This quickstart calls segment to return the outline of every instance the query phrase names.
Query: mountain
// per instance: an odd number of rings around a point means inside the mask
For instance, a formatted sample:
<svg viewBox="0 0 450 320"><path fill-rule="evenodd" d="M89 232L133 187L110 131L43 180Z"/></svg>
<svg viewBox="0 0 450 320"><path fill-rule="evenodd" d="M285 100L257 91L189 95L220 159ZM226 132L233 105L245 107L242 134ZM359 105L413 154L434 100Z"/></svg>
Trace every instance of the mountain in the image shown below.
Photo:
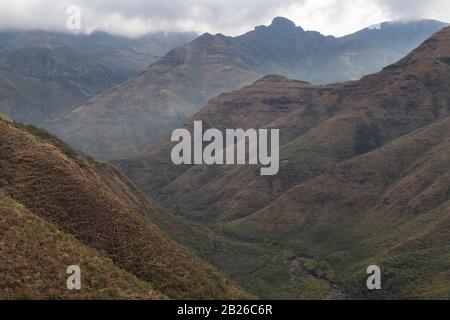
<svg viewBox="0 0 450 320"><path fill-rule="evenodd" d="M35 32L23 34L1 34L0 63L0 87L2 91L0 107L2 111L14 119L25 122L39 123L56 116L83 102L89 97L98 93L114 85L117 81L109 69L100 65L84 53L62 42L45 32Z"/></svg>
<svg viewBox="0 0 450 320"><path fill-rule="evenodd" d="M55 34L61 41L69 44L84 52L97 61L113 70L115 74L120 75L121 81L125 81L132 76L146 69L150 63L154 62L161 58L172 49L183 45L193 40L198 35L193 32L159 32L149 33L137 38L131 38L109 34L105 32L96 31L87 35L83 34L74 36L66 33Z"/></svg>
<svg viewBox="0 0 450 320"><path fill-rule="evenodd" d="M171 166L170 154L172 143L166 138L135 159L114 162L142 189L171 211L212 229L218 234L232 241L244 242L253 248L264 247L278 265L260 274L261 281L273 282L275 277L287 282L288 295L298 298L298 288L308 283L303 276L293 283L291 270L316 276L316 285L332 294L338 289L350 298L449 298L450 292L446 280L449 276L450 161L450 28L445 28L427 40L403 59L357 81L319 86L278 76L268 76L247 87L212 99L185 127L191 131L193 120L203 120L205 127L226 128L278 128L280 132L280 173L271 177L261 176L258 166ZM369 292L365 286L366 268L374 264L380 266L383 272L383 291ZM215 267L226 270L229 260L214 260ZM262 289L256 283L245 288L256 292ZM317 297L323 291L312 293Z"/></svg>
<svg viewBox="0 0 450 320"><path fill-rule="evenodd" d="M58 120L50 129L70 144L99 159L119 159L138 155L165 134L188 121L211 98L219 94L240 88L270 74L276 74L313 83L327 83L357 79L368 73L379 71L383 67L398 60L446 24L437 21L427 20L412 22L393 22L381 24L379 28L366 29L343 38L328 37L316 32L306 31L284 18L275 18L270 26L258 26L252 31L234 38L221 35L204 34L188 44L173 50L135 77L110 90L95 97Z"/></svg>
<svg viewBox="0 0 450 320"><path fill-rule="evenodd" d="M0 268L2 275L0 282L0 296L10 299L26 297L40 298L143 298L226 299L251 297L222 274L168 237L152 220L164 220L165 213L154 203L138 191L136 187L111 165L97 162L73 150L61 141L45 131L32 126L26 126L0 119L0 231L2 240L0 246ZM87 290L73 293L66 292L66 268L70 265L80 265L82 272L82 278Z"/></svg>
<svg viewBox="0 0 450 320"><path fill-rule="evenodd" d="M168 298L154 290L149 284L139 280L133 275L124 271L116 266L109 260L90 248L85 246L53 225L40 218L0 191L0 232L2 240L0 248L0 270L2 277L0 284L0 298L5 299L161 299ZM76 292L69 291L65 285L67 276L65 272L68 266L72 265L73 261L82 262L83 279L87 280L83 285L83 290Z"/></svg>
<svg viewBox="0 0 450 320"><path fill-rule="evenodd" d="M133 39L110 35L105 33L95 32L89 35L79 35L41 31L2 31L0 35L0 110L15 120L42 126L48 126L47 122L69 111L74 107L84 103L87 99L116 85L143 70L151 63L171 49L190 41L195 35L190 33L161 33L149 34L140 38Z"/></svg>

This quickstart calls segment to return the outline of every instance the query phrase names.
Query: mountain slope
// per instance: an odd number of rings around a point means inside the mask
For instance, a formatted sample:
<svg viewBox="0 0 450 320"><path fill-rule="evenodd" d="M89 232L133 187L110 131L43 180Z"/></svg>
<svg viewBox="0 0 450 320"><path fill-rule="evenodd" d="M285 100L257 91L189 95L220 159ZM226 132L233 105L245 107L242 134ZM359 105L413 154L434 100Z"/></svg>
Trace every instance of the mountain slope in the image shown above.
<svg viewBox="0 0 450 320"><path fill-rule="evenodd" d="M120 269L109 260L65 234L49 223L38 217L24 207L0 192L0 233L2 241L0 243L0 298L6 299L161 299L165 296L154 291L149 284L139 280L134 276ZM80 265L82 272L82 290L69 291L66 286L66 280L68 276L66 272L68 266L75 262Z"/></svg>
<svg viewBox="0 0 450 320"><path fill-rule="evenodd" d="M39 31L5 31L0 33L0 110L7 114L15 120L43 126L48 126L47 122L63 114L72 108L83 103L89 98L106 90L136 74L144 69L151 63L171 49L191 40L195 35L187 33L152 34L136 39L130 39L97 32L90 35L77 35Z"/></svg>
<svg viewBox="0 0 450 320"><path fill-rule="evenodd" d="M265 127L281 117L297 110L300 106L311 103L325 94L332 86L315 87L306 82L290 80L279 76L267 76L251 85L237 91L221 95L211 100L206 107L201 110L185 128L193 131L193 121L203 121L204 128L215 128L222 130L229 128L244 128L242 129ZM184 184L185 190L189 196L193 196L189 189L195 185L202 186L209 181L202 179L203 174L207 180L215 176L220 176L223 172L221 167L201 167L181 166L172 165L170 154L174 143L170 142L170 136L160 143L153 146L140 156L133 159L112 162L122 168L144 192L160 197L160 188L169 184L184 173L193 173L179 185ZM206 203L211 203L207 193L201 195ZM196 194L200 189L192 189ZM281 137L282 141L284 137L283 131Z"/></svg>
<svg viewBox="0 0 450 320"><path fill-rule="evenodd" d="M281 143L285 145L282 149L282 159L281 170L277 177L263 179L253 167L195 167L188 171L183 171L179 168L161 176L167 179L161 183L166 185L170 183L166 191L172 195L171 201L178 196L197 201L212 202L206 196L203 200L194 198L194 193L212 187L217 188L217 194L226 194L230 203L216 203L224 211L237 211L241 214L246 200L253 202L255 193L264 185L269 188L258 199L258 205L264 205L263 199L276 196L303 180L324 172L335 164L363 153L380 146L391 139L421 127L448 115L448 86L450 82L446 60L447 51L445 39L441 40L442 44L435 50L433 41L437 38L432 38L406 58L375 75L367 76L360 81L331 86L311 87L308 91L318 92L314 101L294 96L292 109L283 108L278 91L284 86L287 91L291 82L286 80L281 82L276 78L267 78L268 83L263 89L260 82L255 83L251 89L243 89L218 100L219 106L214 99L203 111L196 115L195 120L202 120L223 129L222 125L213 119L235 119L225 124L231 127L239 127L248 128L246 121L236 110L242 111L242 101L257 101L250 104L250 108L263 113L264 101L279 111L274 118L258 122L258 117L253 113L245 119L255 119L251 126L280 128ZM121 162L125 171L145 192L158 196L151 191L160 188L157 172L165 172L170 159L170 147L160 145L150 149L147 153L135 160ZM225 175L236 176L250 176L241 184L231 183L232 189L228 189ZM154 171L154 176L142 174L146 167ZM245 195L243 190L250 189L243 184L252 185L252 191ZM218 177L213 184L211 179L214 175ZM232 194L239 195L239 199L233 199ZM233 110L228 106L233 105L239 106ZM306 97L303 91L298 91L302 97ZM289 96L284 94L285 101L289 101ZM211 180L204 182L202 175ZM180 190L179 194L173 194L173 190ZM239 204L240 208L235 207L231 202ZM162 168L158 168L158 163L163 163ZM260 94L264 89L266 96ZM274 99L267 99L270 94Z"/></svg>
<svg viewBox="0 0 450 320"><path fill-rule="evenodd" d="M149 283L156 289L172 298L206 299L211 298L233 298L249 296L210 266L170 239L154 225L150 217L154 215L164 215L158 207L139 192L119 171L107 164L95 162L76 152L56 138L41 130L34 127L26 127L0 119L0 187L4 193L30 211L49 222L54 224L62 231L73 236L84 245L96 250L103 256L112 260L115 265Z"/></svg>
<svg viewBox="0 0 450 320"><path fill-rule="evenodd" d="M279 128L281 141L281 166L279 174L273 177L261 177L257 166L191 166L177 167L169 165L171 145L167 140L153 147L136 159L116 162L139 187L176 213L213 227L219 234L252 244L276 243L294 259L293 263L342 285L351 297L409 298L448 297L449 291L439 282L448 277L449 251L448 214L450 197L449 186L449 169L450 65L450 28L445 28L426 41L406 57L376 74L365 77L358 81L326 86L311 86L278 77L268 77L248 87L214 99L194 119L213 125L234 127ZM364 288L365 268L371 264L383 265L387 278L385 290L379 293L368 293ZM427 259L433 262L433 268L427 268ZM413 285L421 289L416 292L410 292Z"/></svg>
<svg viewBox="0 0 450 320"><path fill-rule="evenodd" d="M77 48L88 55L101 64L109 68L123 81L140 72L146 69L149 64L159 59L172 49L183 45L193 40L197 35L193 32L161 32L149 33L137 38L130 38L109 34L105 32L94 32L87 35L74 35L62 33L54 34L59 40Z"/></svg>
<svg viewBox="0 0 450 320"><path fill-rule="evenodd" d="M101 65L83 52L61 41L55 36L46 32L8 32L0 34L0 61L2 84L1 88L6 91L1 97L1 110L18 121L41 123L63 113L76 105L84 102L87 98L113 86L118 80L110 69Z"/></svg>
<svg viewBox="0 0 450 320"><path fill-rule="evenodd" d="M204 34L188 44L173 50L142 73L117 87L94 98L58 121L51 129L72 145L99 159L119 159L137 155L171 130L182 125L213 97L221 93L237 89L269 74L276 74L315 83L328 83L359 78L368 73L379 71L382 67L399 59L445 25L440 22L427 20L407 23L385 23L380 29L368 30L343 38L326 37L317 32L305 31L285 18L275 18L270 26L261 26L241 36L233 38L222 35Z"/></svg>
<svg viewBox="0 0 450 320"><path fill-rule="evenodd" d="M263 209L245 218L233 222L226 227L240 234L285 233L295 232L297 236L289 236L308 248L311 255L332 257L335 268L343 268L341 282L354 291L355 296L378 296L361 289L365 275L360 272L362 265L378 264L387 276L380 297L388 298L448 298L450 294L445 279L449 277L450 249L449 243L450 203L450 134L450 117L395 140L382 148L340 164L329 173L295 186ZM342 257L345 253L353 255L353 260L362 259L357 266L349 264L348 257ZM345 237L341 228L346 224ZM357 241L359 245L349 246ZM359 274L354 279L352 274Z"/></svg>

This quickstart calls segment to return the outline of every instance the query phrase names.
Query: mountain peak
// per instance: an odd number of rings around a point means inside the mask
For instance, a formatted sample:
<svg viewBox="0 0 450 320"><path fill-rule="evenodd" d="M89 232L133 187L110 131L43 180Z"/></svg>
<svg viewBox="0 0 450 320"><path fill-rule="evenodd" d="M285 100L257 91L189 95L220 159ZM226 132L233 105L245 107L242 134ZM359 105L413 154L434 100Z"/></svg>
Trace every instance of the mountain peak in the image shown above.
<svg viewBox="0 0 450 320"><path fill-rule="evenodd" d="M297 28L294 22L286 18L282 17L275 17L272 22L270 26L271 27L279 29L288 30L295 29Z"/></svg>
<svg viewBox="0 0 450 320"><path fill-rule="evenodd" d="M195 39L194 42L200 44L204 46L213 44L213 43L218 41L221 38L210 33L206 32L207 33L204 33Z"/></svg>

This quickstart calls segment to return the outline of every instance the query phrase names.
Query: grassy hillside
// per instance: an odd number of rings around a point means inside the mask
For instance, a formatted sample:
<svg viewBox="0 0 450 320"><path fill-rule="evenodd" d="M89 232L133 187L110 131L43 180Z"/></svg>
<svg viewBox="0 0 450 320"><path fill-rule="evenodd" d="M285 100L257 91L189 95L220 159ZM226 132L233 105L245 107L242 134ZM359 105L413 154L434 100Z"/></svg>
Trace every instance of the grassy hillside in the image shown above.
<svg viewBox="0 0 450 320"><path fill-rule="evenodd" d="M61 231L54 225L47 222L7 196L0 191L0 235L2 240L0 244L0 299L161 299L166 297L151 288L149 283L139 280L133 275L115 266L112 261L104 257L94 250L82 244L73 237ZM66 284L67 276L66 272L67 267L74 264L79 265L82 272L82 290L68 291Z"/></svg>
<svg viewBox="0 0 450 320"><path fill-rule="evenodd" d="M306 253L319 259L326 259L338 272L340 283L346 284L348 290L357 296L367 297L404 298L449 297L445 280L448 276L449 254L450 184L450 151L450 117L439 122L400 138L385 146L365 155L347 161L339 165L328 174L307 181L294 187L265 208L245 218L234 221L227 225L228 230L253 239L273 237L283 240L289 239L291 249L295 252ZM364 266L379 264L386 276L383 293L369 294L364 289ZM411 288L418 287L417 292Z"/></svg>
<svg viewBox="0 0 450 320"><path fill-rule="evenodd" d="M262 282L279 284L282 277L290 285L287 296L298 297L298 288L311 292L304 280L290 276L286 270L292 268L317 279L329 296L340 296L339 291L344 291L348 298L370 297L379 298L448 298L448 292L442 284L448 276L448 234L449 171L450 64L450 29L446 28L429 39L405 58L377 73L356 81L328 86L307 86L278 77L269 77L248 87L212 100L193 120L201 120L213 126L235 128L251 126L259 128L279 128L281 137L281 167L278 176L261 177L257 166L169 166L171 145L166 141L158 144L136 159L117 162L131 179L143 190L161 202L175 213L208 227L224 238L256 248L264 247L273 261L277 261L277 267L270 266L270 272L257 275ZM385 272L385 289L381 292L368 294L365 290L365 268L371 264L379 264ZM244 283L245 266L231 271L225 258L212 262ZM276 295L278 288L275 284L267 292L254 281L248 289L258 293ZM258 261L249 266L258 271ZM433 261L433 267L427 267L426 260ZM417 292L410 291L417 286Z"/></svg>
<svg viewBox="0 0 450 320"><path fill-rule="evenodd" d="M73 236L84 245L95 250L105 257L111 259L115 265L149 283L156 289L171 298L205 299L210 298L229 298L248 297L246 293L213 268L173 241L152 222L150 216L162 210L144 197L119 171L107 164L95 162L70 148L58 139L44 131L30 126L24 126L0 120L0 187L4 193L38 216L55 225L62 231Z"/></svg>

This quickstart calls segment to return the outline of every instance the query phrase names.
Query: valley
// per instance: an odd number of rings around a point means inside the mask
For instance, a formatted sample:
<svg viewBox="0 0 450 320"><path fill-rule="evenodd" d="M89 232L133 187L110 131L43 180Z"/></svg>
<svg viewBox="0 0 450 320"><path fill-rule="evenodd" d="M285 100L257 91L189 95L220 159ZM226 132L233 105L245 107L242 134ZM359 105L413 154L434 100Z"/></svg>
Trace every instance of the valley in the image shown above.
<svg viewBox="0 0 450 320"><path fill-rule="evenodd" d="M304 29L285 17L275 17L272 22L236 36L179 31L149 33L133 38L98 31L76 34L54 31L13 29L0 31L0 299L205 300L409 300L450 299L450 252L450 28L447 23L428 19L384 22L338 38ZM78 266L82 272L83 290L67 290L67 266ZM378 265L382 274L382 290L371 290L367 285L367 266ZM180 312L210 314L211 309L188 308L187 303Z"/></svg>
<svg viewBox="0 0 450 320"><path fill-rule="evenodd" d="M358 81L319 87L277 76L269 76L241 89L215 98L184 127L193 130L193 121L202 121L212 128L247 127L280 128L280 173L273 177L260 177L257 166L170 166L171 143L169 139L153 146L138 158L112 162L123 170L136 185L175 214L210 228L218 235L234 243L243 243L252 250L239 256L251 256L247 272L232 272L233 255L217 257L216 249L200 254L247 289L263 297L278 298L265 289L281 284L288 297L301 298L312 292L313 296L326 298L336 294L336 289L311 275L325 274L341 287L348 298L422 298L449 294L445 280L448 275L448 221L449 207L448 142L450 70L446 60L450 52L450 33L448 27L430 38L402 60ZM365 268L373 264L381 265L388 274L383 293L369 292L365 286ZM298 256L315 257L308 263L314 273L302 272L293 283L291 273L292 259ZM203 252L205 243L193 245L179 237L179 242ZM245 280L256 276L270 285ZM257 262L259 257L265 261L262 266ZM419 288L414 292L410 292L411 285ZM167 232L176 236L176 230ZM429 261L433 266L432 271L428 267Z"/></svg>

